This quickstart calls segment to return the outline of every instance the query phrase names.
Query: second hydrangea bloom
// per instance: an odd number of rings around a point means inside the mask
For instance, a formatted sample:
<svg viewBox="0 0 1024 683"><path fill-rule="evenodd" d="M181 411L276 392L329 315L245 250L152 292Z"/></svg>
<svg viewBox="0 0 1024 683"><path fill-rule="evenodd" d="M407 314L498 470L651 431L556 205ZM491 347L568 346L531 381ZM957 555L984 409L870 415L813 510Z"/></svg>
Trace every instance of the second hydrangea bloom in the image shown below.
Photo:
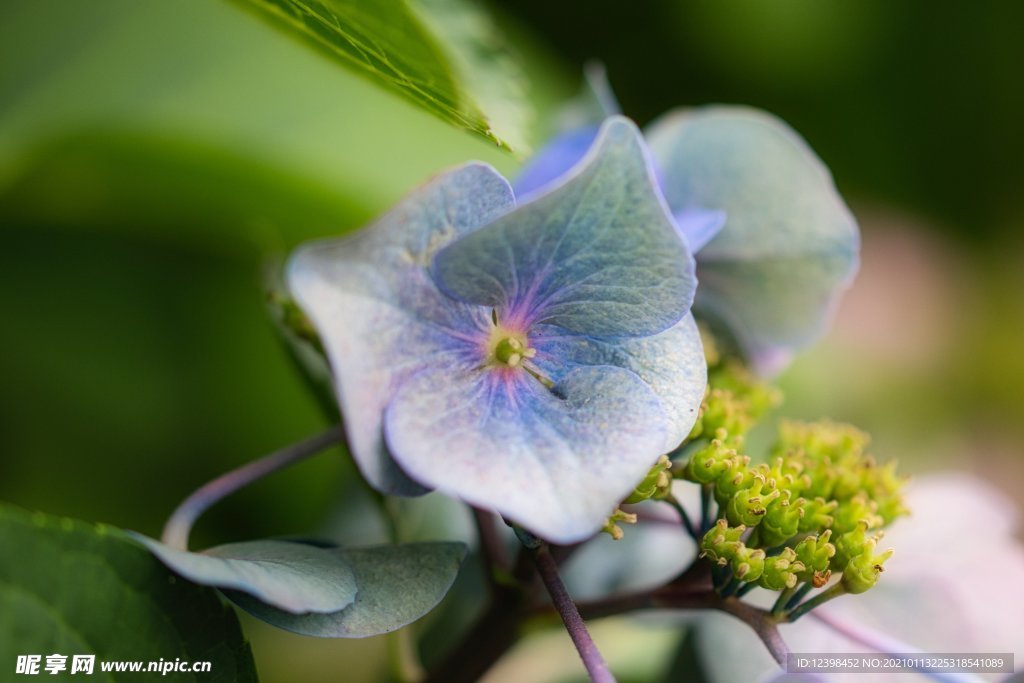
<svg viewBox="0 0 1024 683"><path fill-rule="evenodd" d="M433 487L479 506L492 508L550 541L569 543L593 534L660 455L680 443L694 423L707 377L698 333L689 312L696 285L693 257L678 233L654 179L652 165L638 131L631 122L618 116L606 122L588 154L553 189L516 208L510 186L488 166L472 164L435 178L368 229L353 237L307 245L289 264L289 286L320 332L332 367L353 454L371 483L385 492L411 494Z"/></svg>

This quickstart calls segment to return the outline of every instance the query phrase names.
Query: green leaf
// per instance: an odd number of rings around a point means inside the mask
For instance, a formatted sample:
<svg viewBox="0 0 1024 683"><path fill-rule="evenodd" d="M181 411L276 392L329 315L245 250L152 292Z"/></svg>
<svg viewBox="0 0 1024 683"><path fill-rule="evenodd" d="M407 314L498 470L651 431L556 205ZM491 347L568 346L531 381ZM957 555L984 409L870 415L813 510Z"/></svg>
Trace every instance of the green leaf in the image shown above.
<svg viewBox="0 0 1024 683"><path fill-rule="evenodd" d="M144 545L167 567L191 581L202 585L242 591L288 612L298 614L310 612L323 613L337 612L349 606L354 600L357 588L353 571L340 557L327 551L304 544L271 540L252 541L218 546L199 552L189 552L177 549L136 533L129 532L131 536Z"/></svg>
<svg viewBox="0 0 1024 683"><path fill-rule="evenodd" d="M124 533L114 528L27 512L6 504L0 509L0 604L0 663L10 673L18 655L37 654L73 654L96 654L96 675L104 661L210 661L210 673L173 673L159 679L167 682L240 683L257 681L250 649L243 637L236 616L213 591L179 580ZM138 674L106 673L104 681L139 681Z"/></svg>
<svg viewBox="0 0 1024 683"><path fill-rule="evenodd" d="M0 63L11 68L0 68L0 225L32 222L202 248L249 258L286 251L302 240L344 232L361 225L434 172L473 157L511 171L515 160L483 139L448 126L419 107L330 60L231 3L207 0L177 0L172 4L114 0L71 3L61 0L41 0L15 5L0 2Z"/></svg>
<svg viewBox="0 0 1024 683"><path fill-rule="evenodd" d="M480 8L462 0L257 0L237 0L256 9L281 28L310 41L346 65L363 71L377 82L401 94L450 123L473 131L506 149L519 149L525 142L529 111L526 104L524 77L518 64L502 44L500 35Z"/></svg>
<svg viewBox="0 0 1024 683"><path fill-rule="evenodd" d="M331 614L294 615L271 607L242 593L228 592L229 598L254 616L283 629L310 636L344 638L360 638L394 631L422 617L438 604L454 582L466 550L464 544L436 542L374 547L358 549L335 549L335 553L350 564L355 571L358 588L355 602L344 610Z"/></svg>

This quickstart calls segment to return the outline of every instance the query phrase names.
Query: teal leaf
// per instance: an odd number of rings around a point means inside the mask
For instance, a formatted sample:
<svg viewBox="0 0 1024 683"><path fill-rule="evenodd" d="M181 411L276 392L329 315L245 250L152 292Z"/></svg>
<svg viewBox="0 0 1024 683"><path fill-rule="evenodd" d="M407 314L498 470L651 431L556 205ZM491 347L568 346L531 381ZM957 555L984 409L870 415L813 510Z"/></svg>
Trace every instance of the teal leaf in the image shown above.
<svg viewBox="0 0 1024 683"><path fill-rule="evenodd" d="M164 680L209 683L254 683L257 679L253 658L233 611L222 602L213 590L181 581L118 529L33 513L0 504L0 631L0 662L9 676L18 655L58 653L69 657L76 654L94 654L96 675L104 661L210 661L211 672L194 675L180 672ZM103 681L140 681L139 674L104 673Z"/></svg>
<svg viewBox="0 0 1024 683"><path fill-rule="evenodd" d="M318 637L361 638L394 631L422 617L438 604L454 582L466 550L464 544L435 542L351 549L336 549L332 551L354 569L359 590L354 603L344 610L330 614L293 615L272 607L243 593L229 592L228 597L251 614L273 625L296 633Z"/></svg>
<svg viewBox="0 0 1024 683"><path fill-rule="evenodd" d="M361 71L377 83L391 89L452 124L472 131L509 150L523 146L526 124L529 119L522 73L513 56L503 46L498 32L479 6L460 0L266 0L238 0L258 10L280 28L314 44L345 65Z"/></svg>
<svg viewBox="0 0 1024 683"><path fill-rule="evenodd" d="M288 612L297 614L313 612L324 613L335 612L352 604L356 594L356 581L352 569L341 559L328 551L298 543L270 540L235 543L215 547L199 552L190 552L177 549L130 531L131 536L147 547L167 567L193 582L218 588L242 591Z"/></svg>

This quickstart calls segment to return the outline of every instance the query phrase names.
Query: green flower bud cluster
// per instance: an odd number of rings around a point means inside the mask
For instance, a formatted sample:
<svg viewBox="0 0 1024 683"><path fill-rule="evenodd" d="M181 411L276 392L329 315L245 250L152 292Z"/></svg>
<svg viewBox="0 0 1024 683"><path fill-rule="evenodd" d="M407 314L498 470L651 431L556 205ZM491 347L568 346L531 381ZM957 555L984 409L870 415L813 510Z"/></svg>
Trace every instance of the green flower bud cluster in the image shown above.
<svg viewBox="0 0 1024 683"><path fill-rule="evenodd" d="M807 485L800 493L806 497L816 497L837 501L836 519L846 525L845 530L851 530L862 517L878 518L872 526L883 526L908 513L902 501L901 490L905 480L896 475L896 462L890 462L882 467L866 452L870 438L863 432L849 425L834 423L826 420L814 423L784 422L779 427L779 438L772 455L785 458L795 466L800 466L807 475ZM854 509L843 510L848 506Z"/></svg>
<svg viewBox="0 0 1024 683"><path fill-rule="evenodd" d="M892 465L879 466L867 452L868 437L854 427L827 422L806 424L791 422L783 423L770 463L752 464L750 457L743 455L720 433L696 450L678 470L683 478L708 487L718 505L718 522L701 540L701 553L721 567L731 567L734 580L785 593L783 604L800 584L808 584L805 590L824 587L834 574L842 574L841 583L846 592L862 592L875 583L891 551L875 552L881 535L876 531L906 512L900 492L903 482Z"/></svg>

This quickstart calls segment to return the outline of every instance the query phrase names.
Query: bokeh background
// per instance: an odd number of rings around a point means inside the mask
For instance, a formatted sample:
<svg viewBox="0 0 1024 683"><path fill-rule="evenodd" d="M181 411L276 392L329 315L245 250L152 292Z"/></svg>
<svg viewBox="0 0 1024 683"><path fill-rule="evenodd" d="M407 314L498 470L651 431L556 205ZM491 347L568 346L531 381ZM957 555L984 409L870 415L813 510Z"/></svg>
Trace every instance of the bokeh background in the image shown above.
<svg viewBox="0 0 1024 683"><path fill-rule="evenodd" d="M222 0L131 1L9 0L0 9L0 498L33 509L106 522L156 535L172 507L194 487L223 471L323 428L327 419L294 370L267 316L264 282L291 247L308 238L336 234L363 224L433 172L476 158L512 175L523 160L437 119ZM736 0L620 3L609 0L515 0L488 5L501 32L520 54L536 115L533 142L541 141L559 100L574 94L584 61L603 60L626 113L642 124L673 107L719 102L748 104L775 112L803 134L829 166L863 228L862 273L841 306L831 334L779 378L788 398L780 415L853 421L874 434L874 451L912 472L951 467L978 473L1020 501L1024 471L1024 133L1024 40L1024 4L865 0ZM197 529L198 544L324 529L338 519L345 497L361 495L350 464L341 452L325 455L254 486L215 508ZM334 680L341 660L351 681L381 676L385 639L338 643L290 637L246 621L264 681Z"/></svg>

